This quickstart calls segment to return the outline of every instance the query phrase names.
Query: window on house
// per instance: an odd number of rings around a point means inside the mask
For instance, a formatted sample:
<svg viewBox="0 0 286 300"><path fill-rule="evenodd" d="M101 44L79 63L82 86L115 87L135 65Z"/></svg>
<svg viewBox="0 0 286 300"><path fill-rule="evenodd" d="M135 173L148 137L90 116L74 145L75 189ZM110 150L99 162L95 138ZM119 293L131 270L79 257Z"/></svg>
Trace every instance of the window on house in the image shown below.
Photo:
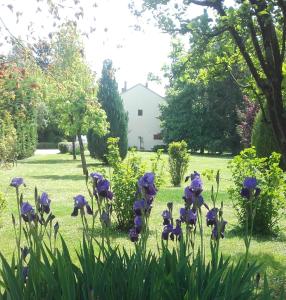
<svg viewBox="0 0 286 300"><path fill-rule="evenodd" d="M157 133L159 134L154 134L153 137L154 140L162 140L162 136L161 133Z"/></svg>
<svg viewBox="0 0 286 300"><path fill-rule="evenodd" d="M138 109L138 116L143 116L143 110L142 109Z"/></svg>

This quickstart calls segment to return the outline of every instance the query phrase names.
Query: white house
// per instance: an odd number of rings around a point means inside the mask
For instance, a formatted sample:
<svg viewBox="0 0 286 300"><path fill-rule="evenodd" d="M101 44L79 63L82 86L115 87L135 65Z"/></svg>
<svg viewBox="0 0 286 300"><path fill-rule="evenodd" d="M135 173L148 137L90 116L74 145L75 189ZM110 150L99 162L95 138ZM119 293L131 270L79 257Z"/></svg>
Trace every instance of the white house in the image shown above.
<svg viewBox="0 0 286 300"><path fill-rule="evenodd" d="M128 147L136 147L142 150L151 150L156 145L163 145L161 134L160 122L159 118L160 114L159 105L164 103L165 99L142 84L138 84L126 90L126 83L125 87L122 91L121 97L123 101L124 107L128 114Z"/></svg>

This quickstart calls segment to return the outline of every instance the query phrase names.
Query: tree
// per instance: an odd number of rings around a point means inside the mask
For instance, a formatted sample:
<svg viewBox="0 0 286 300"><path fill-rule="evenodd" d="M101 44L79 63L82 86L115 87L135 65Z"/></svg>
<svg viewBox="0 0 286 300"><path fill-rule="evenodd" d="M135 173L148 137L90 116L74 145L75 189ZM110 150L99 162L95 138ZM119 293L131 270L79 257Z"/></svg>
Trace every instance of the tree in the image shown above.
<svg viewBox="0 0 286 300"><path fill-rule="evenodd" d="M224 1L220 0L191 0L185 1L180 5L175 5L167 16L166 5L170 4L171 0L144 0L144 9L151 9L156 13L161 25L167 30L174 32L193 33L192 23L187 17L185 13L191 4L195 4L216 10L215 21L209 19L210 29L204 32L203 38L210 38L215 36L219 36L227 32L235 43L256 84L257 90L256 92L264 98L267 104L269 119L275 136L283 158L284 166L286 163L286 124L285 105L282 92L285 69L286 29L286 5L285 1L281 0L274 1L270 0L259 0L237 1L235 7L225 5ZM179 24L179 28L175 28L175 22Z"/></svg>
<svg viewBox="0 0 286 300"><path fill-rule="evenodd" d="M50 83L54 85L54 94L51 95L51 100L55 110L59 127L64 131L67 136L77 136L79 142L83 173L86 174L88 173L84 152L84 148L81 136L87 133L89 128L93 128L98 135L106 134L107 130L106 114L102 109L95 96L95 88L93 75L84 60L81 45L75 27L70 23L66 23L55 38L52 44L54 55L52 62L49 68L51 74Z"/></svg>
<svg viewBox="0 0 286 300"><path fill-rule="evenodd" d="M95 129L90 129L88 135L88 145L91 156L96 157L100 159L104 159L107 152L107 139L110 137L119 137L119 147L120 155L122 159L126 157L128 145L127 134L128 118L123 106L123 103L118 91L118 86L114 74L114 69L111 60L108 59L103 62L102 76L99 82L98 99L102 107L105 111L107 115L107 119L110 125L110 134L101 137L93 130Z"/></svg>
<svg viewBox="0 0 286 300"><path fill-rule="evenodd" d="M205 47L204 53L195 49L196 45L196 39L194 36L190 43L190 50L186 51L181 42L177 40L173 42L173 49L170 55L171 61L171 65L167 68L165 67L166 77L170 78L170 85L167 91L167 106L163 106L161 119L163 128L163 137L167 143L184 139L193 151L200 151L202 154L206 149L210 152L221 152L225 151L233 153L237 153L240 149L239 138L236 131L238 120L235 108L242 106L242 95L240 90L228 72L226 72L224 64L217 64L224 50L224 44L220 41L214 41L212 47ZM208 65L208 73L204 70ZM218 66L214 69L214 65Z"/></svg>

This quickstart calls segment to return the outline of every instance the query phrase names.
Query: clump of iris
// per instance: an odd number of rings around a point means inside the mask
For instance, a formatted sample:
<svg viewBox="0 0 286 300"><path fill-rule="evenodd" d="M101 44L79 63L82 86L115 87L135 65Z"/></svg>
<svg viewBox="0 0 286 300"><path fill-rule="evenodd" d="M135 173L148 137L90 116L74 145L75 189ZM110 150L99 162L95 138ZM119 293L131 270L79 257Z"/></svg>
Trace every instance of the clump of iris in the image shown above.
<svg viewBox="0 0 286 300"><path fill-rule="evenodd" d="M113 193L110 189L110 182L106 179L104 178L102 174L95 172L90 174L91 179L92 177L93 195L95 196L98 206L101 224L105 226L109 226L111 222L112 206Z"/></svg>
<svg viewBox="0 0 286 300"><path fill-rule="evenodd" d="M157 189L154 183L155 179L155 173L150 172L143 174L143 176L139 178L138 183L138 189L135 196L137 199L134 203L133 207L134 217L134 227L129 231L129 235L130 239L134 242L138 241L140 233L148 227L148 219L150 215L152 209L152 205L154 200L157 193Z"/></svg>

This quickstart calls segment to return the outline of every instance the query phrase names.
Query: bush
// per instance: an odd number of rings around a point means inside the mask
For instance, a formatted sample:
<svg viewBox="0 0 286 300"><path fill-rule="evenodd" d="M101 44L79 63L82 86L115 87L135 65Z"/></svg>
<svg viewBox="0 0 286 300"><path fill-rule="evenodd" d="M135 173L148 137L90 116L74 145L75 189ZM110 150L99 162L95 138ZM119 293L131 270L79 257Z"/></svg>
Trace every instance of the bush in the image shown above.
<svg viewBox="0 0 286 300"><path fill-rule="evenodd" d="M112 188L114 195L115 201L114 199L113 209L117 219L117 227L121 230L126 230L130 229L133 225L134 220L133 207L134 202L137 189L137 183L139 178L144 174L145 168L143 164L141 159L137 156L135 150L132 150L124 161L121 160L118 147L118 138L108 138L108 149L107 160L110 165L113 169L112 180Z"/></svg>
<svg viewBox="0 0 286 300"><path fill-rule="evenodd" d="M171 177L171 181L174 186L180 186L182 180L187 170L189 161L189 155L187 149L187 144L184 140L180 142L173 142L169 144L168 150L169 158L169 162Z"/></svg>
<svg viewBox="0 0 286 300"><path fill-rule="evenodd" d="M235 186L229 190L229 193L234 205L238 218L239 223L242 227L246 227L246 218L250 219L247 215L247 201L241 197L240 192L242 187L242 183L246 177L256 177L259 183L259 188L261 189L261 193L259 196L259 202L254 219L253 232L255 233L268 234L275 233L279 230L278 221L281 217L282 209L286 207L286 188L285 175L279 165L281 155L277 153L273 152L269 158L259 158L254 147L244 150L231 161L229 167L231 170Z"/></svg>
<svg viewBox="0 0 286 300"><path fill-rule="evenodd" d="M256 149L256 153L258 157L265 157L269 156L273 152L279 152L279 148L276 141L273 131L271 127L271 124L266 122L263 118L262 112L260 111L256 117L255 120L253 127L251 141L253 147L254 145Z"/></svg>
<svg viewBox="0 0 286 300"><path fill-rule="evenodd" d="M16 131L12 122L12 119L9 113L4 113L2 119L0 117L0 165L2 165L6 166L11 163L15 161L17 156L16 150L17 144L17 138Z"/></svg>
<svg viewBox="0 0 286 300"><path fill-rule="evenodd" d="M54 149L58 148L58 144L51 142L38 142L37 147L37 149Z"/></svg>
<svg viewBox="0 0 286 300"><path fill-rule="evenodd" d="M70 150L71 147L72 149L72 143L70 142L65 141L58 143L58 148L60 152L60 153L64 154L69 152Z"/></svg>

